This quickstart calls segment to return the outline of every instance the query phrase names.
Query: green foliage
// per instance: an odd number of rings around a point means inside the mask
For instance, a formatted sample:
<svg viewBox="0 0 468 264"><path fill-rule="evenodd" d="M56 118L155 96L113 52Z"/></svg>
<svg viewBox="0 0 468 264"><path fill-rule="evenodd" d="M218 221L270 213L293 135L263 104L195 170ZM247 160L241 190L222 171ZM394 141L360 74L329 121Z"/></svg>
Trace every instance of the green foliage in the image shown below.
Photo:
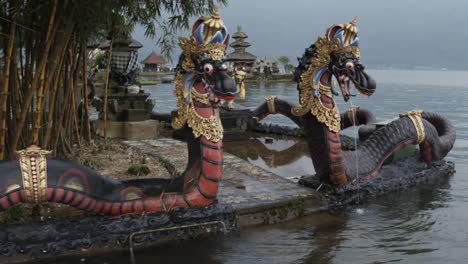
<svg viewBox="0 0 468 264"><path fill-rule="evenodd" d="M291 73L293 71L294 67L294 66L289 63L290 61L289 57L285 56L281 56L276 60L280 63L281 63L285 71L285 73Z"/></svg>
<svg viewBox="0 0 468 264"><path fill-rule="evenodd" d="M25 205L26 204L16 204L12 206L5 212L5 222L8 223L21 223L25 222L26 218L28 217L27 214L28 211Z"/></svg>
<svg viewBox="0 0 468 264"><path fill-rule="evenodd" d="M108 35L119 36L129 36L137 24L142 25L145 29L145 36L155 38L161 49L161 52L165 57L170 59L170 53L176 44L176 40L175 35L180 28L189 29L189 19L195 16L211 14L215 9L217 0L199 0L195 1L179 0L164 0L160 1L148 0L81 0L74 2L79 10L77 30L83 39L96 38ZM219 0L220 4L226 5L227 0Z"/></svg>
<svg viewBox="0 0 468 264"><path fill-rule="evenodd" d="M139 176L140 175L146 175L150 173L150 171L149 167L145 164L134 164L130 165L127 171L128 174L133 175Z"/></svg>
<svg viewBox="0 0 468 264"><path fill-rule="evenodd" d="M276 60L283 65L283 67L290 62L290 61L289 57L285 56L281 56Z"/></svg>
<svg viewBox="0 0 468 264"><path fill-rule="evenodd" d="M278 65L278 61L276 60L275 59L272 63L272 73L275 73L276 74L280 72Z"/></svg>
<svg viewBox="0 0 468 264"><path fill-rule="evenodd" d="M146 29L146 35L156 39L164 55L168 58L176 44L175 35L179 29L189 28L189 19L201 15L208 15L214 11L217 4L217 0L200 0L196 1L180 0L44 0L0 0L0 47L4 57L11 56L8 66L1 69L0 80L0 105L7 106L0 111L0 120L7 120L0 123L0 158L6 153L10 156L17 150L33 144L41 145L43 148L55 150L55 154L59 156L71 151L71 146L81 140L82 136L86 134L86 140L91 141L91 131L77 123L84 121L83 116L78 116L79 111L62 111L66 107L77 106L84 92L82 82L89 72L84 72L88 65L83 66L86 47L93 47L107 38L116 40L129 37L137 23ZM98 55L95 62L102 65L102 55ZM228 0L220 0L220 5L224 5ZM5 74L6 67L11 72ZM88 64L94 61L86 60ZM8 40L12 40L11 47Z"/></svg>
<svg viewBox="0 0 468 264"><path fill-rule="evenodd" d="M286 73L292 73L294 71L294 67L293 65L288 63L289 64L285 64L284 67Z"/></svg>
<svg viewBox="0 0 468 264"><path fill-rule="evenodd" d="M99 69L103 69L106 67L106 63L105 52L101 51L99 52L97 52L92 58L92 63L91 61L92 68L96 67Z"/></svg>

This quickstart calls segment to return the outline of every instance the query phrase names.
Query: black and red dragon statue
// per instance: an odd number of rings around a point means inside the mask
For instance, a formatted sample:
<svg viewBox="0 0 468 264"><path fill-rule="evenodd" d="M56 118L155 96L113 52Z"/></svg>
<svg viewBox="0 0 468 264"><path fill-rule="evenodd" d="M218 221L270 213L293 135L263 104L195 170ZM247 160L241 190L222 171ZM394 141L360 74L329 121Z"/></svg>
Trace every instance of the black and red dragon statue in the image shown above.
<svg viewBox="0 0 468 264"><path fill-rule="evenodd" d="M358 179L370 179L378 175L382 165L388 157L405 146L411 144L419 145L421 159L428 163L444 158L453 146L455 139L455 129L448 120L439 114L423 111L413 111L401 114L400 118L377 130L371 125L376 120L371 112L354 106L344 113L339 113L334 97L339 93L335 90L333 76L337 80L344 100L348 101L351 95L350 86L351 82L359 92L367 96L372 95L376 88L376 83L364 70L364 66L359 62L360 54L359 41L357 36L358 30L356 17L351 23L332 25L326 32L325 38L319 37L316 42L306 49L304 55L298 59L299 63L295 70L294 76L299 93L299 106L295 106L284 100L271 96L260 106L253 111L253 116L260 120L271 114L282 114L289 118L304 130L314 167L320 182L339 187L344 186ZM359 130L360 138L366 140L354 151L342 151L339 131L351 125L366 125Z"/></svg>
<svg viewBox="0 0 468 264"><path fill-rule="evenodd" d="M174 208L204 207L211 204L216 200L223 167L223 128L216 108L225 100L232 100L237 92L235 83L227 74L223 59L229 40L229 34L217 11L212 17L200 17L193 26L190 39L180 38L180 46L183 51L177 69L174 92L177 97L177 115L174 119L172 126L186 130L188 139L189 161L186 169L182 176L175 180L151 179L116 181L102 176L88 168L70 161L45 157L51 153L34 146L18 152L19 159L12 161L0 161L0 210L5 210L18 203L43 203L50 202L67 204L80 209L98 214L115 215L169 211Z"/></svg>

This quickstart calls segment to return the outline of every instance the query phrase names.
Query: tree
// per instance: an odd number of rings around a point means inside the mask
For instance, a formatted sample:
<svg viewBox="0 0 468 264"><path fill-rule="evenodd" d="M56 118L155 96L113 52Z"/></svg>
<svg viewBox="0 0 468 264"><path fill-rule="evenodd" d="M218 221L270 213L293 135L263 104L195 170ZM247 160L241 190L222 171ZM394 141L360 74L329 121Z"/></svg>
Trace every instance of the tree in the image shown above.
<svg viewBox="0 0 468 264"><path fill-rule="evenodd" d="M278 61L277 60L273 60L272 65L272 73L277 74L279 73Z"/></svg>
<svg viewBox="0 0 468 264"><path fill-rule="evenodd" d="M286 65L288 65L290 61L289 57L285 56L280 56L277 60L283 67L285 71L286 72L287 72Z"/></svg>
<svg viewBox="0 0 468 264"><path fill-rule="evenodd" d="M101 51L99 51L93 56L91 61L92 65L98 68L99 69L105 69L106 67L106 61L105 52Z"/></svg>
<svg viewBox="0 0 468 264"><path fill-rule="evenodd" d="M63 154L70 151L72 144L79 143L84 133L78 124L84 118L78 114L77 108L80 98L86 98L86 84L79 88L78 84L81 76L86 76L86 66L88 54L87 45L90 40L117 37L130 34L137 22L146 28L146 35L155 37L166 57L175 45L175 34L179 28L189 28L189 18L214 11L216 4L215 0L188 1L184 0L82 0L78 1L68 0L0 0L0 48L4 55L4 63L0 64L0 159L11 157L16 150L35 144L45 149L52 149L57 154ZM226 0L220 0L221 4L225 4Z"/></svg>
<svg viewBox="0 0 468 264"><path fill-rule="evenodd" d="M293 72L294 70L294 66L292 64L288 63L284 65L285 73L289 74Z"/></svg>

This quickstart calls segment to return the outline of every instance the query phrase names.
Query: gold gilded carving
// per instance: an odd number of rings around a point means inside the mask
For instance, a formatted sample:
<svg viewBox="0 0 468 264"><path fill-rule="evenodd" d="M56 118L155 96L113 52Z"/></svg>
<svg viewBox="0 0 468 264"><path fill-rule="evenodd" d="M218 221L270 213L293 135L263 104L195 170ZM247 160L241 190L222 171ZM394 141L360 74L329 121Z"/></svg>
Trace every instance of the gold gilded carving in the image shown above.
<svg viewBox="0 0 468 264"><path fill-rule="evenodd" d="M357 18L355 18L352 22L347 24L334 25L330 28L337 27L341 27L346 31L345 47L340 47L340 43L338 39L326 38L319 37L315 43L316 53L312 59L309 67L301 76L299 84L299 101L300 105L291 109L291 113L296 116L301 116L310 111L313 115L317 117L318 121L324 123L331 131L338 132L340 129L340 116L335 103L333 102L334 107L330 109L324 106L321 101L320 96L324 95L330 98L333 97L330 87L323 85L320 81L316 82L314 79L318 70L326 66L331 60L330 55L333 53L338 53L349 52L353 53L356 58L360 58L360 51L358 46L347 46L355 37L358 31L356 26ZM318 91L319 96L314 95L314 91Z"/></svg>
<svg viewBox="0 0 468 264"><path fill-rule="evenodd" d="M207 44L204 46L208 46L208 50L211 58L216 61L219 61L223 59L225 52L226 47L224 44L220 43L209 43L211 44Z"/></svg>
<svg viewBox="0 0 468 264"><path fill-rule="evenodd" d="M316 55L311 59L311 63L308 69L302 75L299 83L300 105L292 108L292 114L297 116L301 116L307 113L312 107L313 101L313 90L319 89L319 85L313 79L317 71L318 70L328 64L330 60L330 54L335 50L339 48L339 40L336 39L333 43L329 40L325 38L318 37L318 38L315 44L316 48Z"/></svg>
<svg viewBox="0 0 468 264"><path fill-rule="evenodd" d="M207 93L201 94L203 93L198 92L197 90L192 88L191 90L192 100L194 100L204 104L208 104L210 103L209 98L209 94Z"/></svg>
<svg viewBox="0 0 468 264"><path fill-rule="evenodd" d="M172 125L176 130L184 127L186 123L193 131L194 137L204 136L209 140L216 142L223 139L223 128L217 111L209 117L204 117L198 114L193 103L195 101L205 104L210 104L208 93L200 93L192 87L190 94L190 98L187 102L188 90L184 88L184 75L188 73L194 72L195 66L193 59L195 55L201 55L210 58L215 61L222 61L227 47L224 43L208 43L216 33L224 28L224 23L221 19L218 10L210 17L204 17L202 21L204 25L203 36L205 44L199 44L192 35L190 39L179 37L179 45L183 51L184 59L181 63L181 67L187 73L180 73L176 74L174 94L177 99L177 114L172 121Z"/></svg>
<svg viewBox="0 0 468 264"><path fill-rule="evenodd" d="M328 64L330 60L330 54L339 48L339 39L332 42L325 38L319 37L316 42L316 55L311 59L311 63L308 69L301 75L301 79L299 83L300 103L299 107L293 107L291 111L293 115L301 116L310 111L313 115L317 117L318 121L325 124L331 131L338 132L340 129L340 118L338 110L335 103L333 101L334 107L330 109L323 105L320 99L320 95L323 94L331 98L332 96L330 87L325 86L319 82L317 84L313 79L313 78L318 70ZM319 93L319 96L314 96L312 91L318 89Z"/></svg>
<svg viewBox="0 0 468 264"><path fill-rule="evenodd" d="M216 142L223 139L223 127L219 116L215 114L207 118L202 116L197 113L192 100L196 100L195 95L188 104L183 96L183 74L178 73L176 77L175 82L176 87L174 93L177 98L177 115L172 122L172 126L176 129L180 129L186 124L191 128L192 128L194 136L197 138L202 135L208 140ZM204 95L197 92L194 94L200 95L202 98ZM194 89L191 89L193 94Z"/></svg>
<svg viewBox="0 0 468 264"><path fill-rule="evenodd" d="M267 105L268 107L268 111L271 113L276 113L275 104L275 100L276 96L270 96L266 98Z"/></svg>
<svg viewBox="0 0 468 264"><path fill-rule="evenodd" d="M318 84L319 93L322 95L325 95L330 98L334 97L333 96L331 91L331 87L329 86L327 86L323 85L320 81Z"/></svg>
<svg viewBox="0 0 468 264"><path fill-rule="evenodd" d="M417 137L416 144L420 144L424 141L425 137L425 131L422 119L422 114L423 110L413 110L415 111L410 111L402 114L399 116L405 116L409 117L415 127L417 133Z"/></svg>
<svg viewBox="0 0 468 264"><path fill-rule="evenodd" d="M222 43L216 43L198 44L192 36L190 39L179 37L179 45L183 51L185 58L184 62L182 63L182 67L185 71L190 72L194 70L194 65L192 59L192 55L204 52L210 56L212 60L218 61L223 59L225 52L227 46Z"/></svg>
<svg viewBox="0 0 468 264"><path fill-rule="evenodd" d="M198 114L195 109L192 102L189 107L187 122L188 126L192 128L195 138L197 138L201 135L205 136L206 140L217 142L223 138L223 127L221 121L217 114L213 115L208 118L203 117Z"/></svg>
<svg viewBox="0 0 468 264"><path fill-rule="evenodd" d="M325 107L320 99L320 97L317 97L313 96L311 110L312 115L316 117L318 121L325 124L331 131L335 132L339 132L341 127L341 121L338 109L335 103L332 104L334 104L333 108L329 108Z"/></svg>
<svg viewBox="0 0 468 264"><path fill-rule="evenodd" d="M205 26L203 34L204 34L204 39L205 43L209 42L218 31L224 28L224 23L221 19L220 15L219 10L216 10L214 14L210 17L209 18L205 18L205 20L203 23Z"/></svg>
<svg viewBox="0 0 468 264"><path fill-rule="evenodd" d="M333 52L335 54L348 53L353 53L354 56L358 59L360 59L360 48L357 46L347 46L345 47L339 48Z"/></svg>
<svg viewBox="0 0 468 264"><path fill-rule="evenodd" d="M25 202L34 203L42 203L47 202L47 161L45 155L49 154L52 152L43 150L34 145L24 150L21 150L17 152L20 156L20 165L22 176L24 193L25 197Z"/></svg>

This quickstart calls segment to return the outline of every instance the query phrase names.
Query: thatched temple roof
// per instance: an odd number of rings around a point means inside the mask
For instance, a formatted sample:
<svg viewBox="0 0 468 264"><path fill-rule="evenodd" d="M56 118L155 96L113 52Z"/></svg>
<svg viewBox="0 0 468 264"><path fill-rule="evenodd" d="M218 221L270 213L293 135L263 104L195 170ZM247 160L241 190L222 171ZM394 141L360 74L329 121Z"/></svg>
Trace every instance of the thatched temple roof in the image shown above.
<svg viewBox="0 0 468 264"><path fill-rule="evenodd" d="M226 56L228 62L229 61L252 61L252 62L256 60L257 58L257 57L250 53L246 51L234 51Z"/></svg>
<svg viewBox="0 0 468 264"><path fill-rule="evenodd" d="M133 49L138 49L144 46L143 45L143 44L138 41L134 39L133 38L129 44L128 43L128 48ZM106 41L101 42L98 47L100 49L108 49L110 45L110 40L104 40ZM114 44L113 46L115 47Z"/></svg>
<svg viewBox="0 0 468 264"><path fill-rule="evenodd" d="M163 57L159 56L155 51L153 51L140 63L147 64L165 64L166 62Z"/></svg>

